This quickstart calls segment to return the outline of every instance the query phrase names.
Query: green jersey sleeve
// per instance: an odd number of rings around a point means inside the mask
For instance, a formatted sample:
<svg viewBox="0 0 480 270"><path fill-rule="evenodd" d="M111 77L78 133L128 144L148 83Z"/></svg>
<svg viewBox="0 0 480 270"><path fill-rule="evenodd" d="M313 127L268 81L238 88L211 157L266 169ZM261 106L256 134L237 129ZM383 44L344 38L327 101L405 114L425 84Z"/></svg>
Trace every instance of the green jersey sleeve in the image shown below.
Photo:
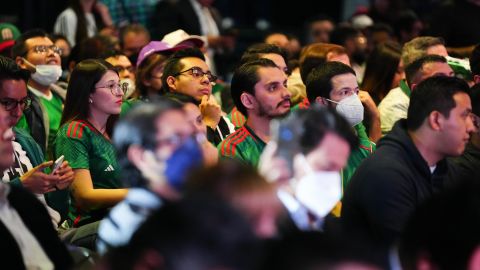
<svg viewBox="0 0 480 270"><path fill-rule="evenodd" d="M64 155L65 159L73 169L89 169L89 157L88 153L89 143L89 134L81 122L73 121L62 126L58 132L55 144L55 156L58 157Z"/></svg>

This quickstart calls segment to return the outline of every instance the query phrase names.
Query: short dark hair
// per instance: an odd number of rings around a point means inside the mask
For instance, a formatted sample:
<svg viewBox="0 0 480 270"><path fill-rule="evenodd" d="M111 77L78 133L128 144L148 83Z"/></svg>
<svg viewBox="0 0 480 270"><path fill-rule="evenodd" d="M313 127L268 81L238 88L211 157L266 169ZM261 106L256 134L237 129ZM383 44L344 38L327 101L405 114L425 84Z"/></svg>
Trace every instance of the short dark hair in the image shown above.
<svg viewBox="0 0 480 270"><path fill-rule="evenodd" d="M13 59L4 56L0 56L0 90L2 90L1 86L4 80L22 80L26 82L28 81L30 74L28 70L20 68L15 62Z"/></svg>
<svg viewBox="0 0 480 270"><path fill-rule="evenodd" d="M167 82L167 78L182 71L185 66L181 63L181 59L191 57L198 58L205 61L205 57L199 49L195 47L190 47L192 48L187 48L180 50L176 52L172 55L165 61L165 65L162 76L161 81L162 79L162 86L165 93L170 91Z"/></svg>
<svg viewBox="0 0 480 270"><path fill-rule="evenodd" d="M122 49L124 48L124 39L127 34L127 33L132 32L137 34L142 33L144 33L150 40L150 34L148 30L142 25L138 23L132 23L134 24L129 24L125 26L120 29L119 38L119 44Z"/></svg>
<svg viewBox="0 0 480 270"><path fill-rule="evenodd" d="M12 53L13 59L14 59L19 56L19 57L23 57L28 53L28 49L26 45L26 40L37 37L48 37L47 33L42 29L33 29L28 31L27 31L22 34L18 38L15 42L14 46L12 48Z"/></svg>
<svg viewBox="0 0 480 270"><path fill-rule="evenodd" d="M105 51L101 54L101 58L106 60L108 58L112 57L127 56L121 51L117 49L113 48Z"/></svg>
<svg viewBox="0 0 480 270"><path fill-rule="evenodd" d="M122 171L122 179L128 187L145 187L149 184L142 176L139 170L130 161L127 154L129 147L133 145L138 145L145 149L154 150L157 144L155 138L157 131L155 121L165 113L174 110L182 110L182 104L166 98L161 97L151 102L140 102L118 121L114 129L112 140L117 152L117 158Z"/></svg>
<svg viewBox="0 0 480 270"><path fill-rule="evenodd" d="M336 44L324 43L314 43L304 47L301 51L299 60L300 72L300 76L305 83L309 74L313 69L326 62L327 62L327 55L330 53L334 53L338 55L347 54L346 49L342 46Z"/></svg>
<svg viewBox="0 0 480 270"><path fill-rule="evenodd" d="M251 46L247 48L247 49L243 54L240 61L239 65L241 65L247 62L248 62L262 58L262 55L267 54L277 54L283 57L283 58L286 64L288 60L288 56L287 51L277 45L264 43L259 43Z"/></svg>
<svg viewBox="0 0 480 270"><path fill-rule="evenodd" d="M312 105L309 109L303 110L298 110L293 112L286 118L281 121L287 121L300 122L302 125L302 133L300 134L299 143L301 152L306 155L315 149L323 139L327 133L333 133L339 136L349 144L351 152L352 151L357 148L359 143L358 139L347 120L337 113L335 109L329 107Z"/></svg>
<svg viewBox="0 0 480 270"><path fill-rule="evenodd" d="M412 62L410 65L406 66L405 71L406 79L409 86L411 87L416 78L419 74L419 73L423 68L424 65L431 63L447 63L447 61L445 57L438 55L427 55L422 57L421 57Z"/></svg>
<svg viewBox="0 0 480 270"><path fill-rule="evenodd" d="M361 32L353 27L353 26L346 25L342 25L342 26L337 27L332 31L330 35L330 39L331 43L341 45L343 46L346 42L348 40L352 38L356 37L361 34Z"/></svg>
<svg viewBox="0 0 480 270"><path fill-rule="evenodd" d="M464 93L468 95L469 89L468 85L464 80L454 77L438 76L434 76L423 81L418 85L412 93L410 98L410 102L408 110L407 123L408 130L415 131L420 127L432 111L438 111L444 116L448 118L452 109L457 105L453 97L456 93Z"/></svg>
<svg viewBox="0 0 480 270"><path fill-rule="evenodd" d="M480 75L480 44L477 44L473 50L469 59L470 63L471 71L473 75Z"/></svg>
<svg viewBox="0 0 480 270"><path fill-rule="evenodd" d="M307 78L306 83L305 81L307 96L309 101L312 105L317 97L330 98L330 93L333 87L332 86L331 79L335 76L343 74L351 74L356 75L354 70L350 67L340 62L333 61L331 62L327 62L319 66L311 71Z"/></svg>
<svg viewBox="0 0 480 270"><path fill-rule="evenodd" d="M248 116L247 110L241 101L241 93L246 92L255 96L254 88L259 80L258 69L263 68L261 67L268 68L266 67L278 68L273 61L264 58L260 58L260 59L244 63L234 71L231 84L231 93L234 103L237 108L243 115Z"/></svg>

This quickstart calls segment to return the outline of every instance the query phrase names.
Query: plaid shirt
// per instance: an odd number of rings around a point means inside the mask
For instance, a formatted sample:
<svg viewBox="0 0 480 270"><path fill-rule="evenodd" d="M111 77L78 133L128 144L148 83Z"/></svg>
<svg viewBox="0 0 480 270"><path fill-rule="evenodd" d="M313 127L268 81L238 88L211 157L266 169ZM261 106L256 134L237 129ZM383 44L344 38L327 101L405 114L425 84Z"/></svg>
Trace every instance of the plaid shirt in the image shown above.
<svg viewBox="0 0 480 270"><path fill-rule="evenodd" d="M107 6L110 13L112 19L115 25L120 27L130 23L139 23L148 28L148 21L151 15L155 8L155 6L160 0L101 0L101 2Z"/></svg>

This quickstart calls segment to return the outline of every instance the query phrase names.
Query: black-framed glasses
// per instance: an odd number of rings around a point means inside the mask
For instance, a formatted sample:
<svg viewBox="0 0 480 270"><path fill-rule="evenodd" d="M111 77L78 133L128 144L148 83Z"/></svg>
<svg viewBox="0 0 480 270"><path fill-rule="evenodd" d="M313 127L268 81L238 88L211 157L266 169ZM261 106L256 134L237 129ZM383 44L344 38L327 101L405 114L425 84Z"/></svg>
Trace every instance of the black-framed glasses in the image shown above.
<svg viewBox="0 0 480 270"><path fill-rule="evenodd" d="M127 91L128 87L128 83L126 82L122 83L112 83L102 86L95 87L95 89L104 88L105 88L109 89L113 96L114 95L125 94Z"/></svg>
<svg viewBox="0 0 480 270"><path fill-rule="evenodd" d="M26 97L20 100L17 100L9 98L1 98L0 100L0 104L4 107L6 111L11 111L18 107L19 105L21 109L24 110L29 108L31 104L31 99L28 97Z"/></svg>
<svg viewBox="0 0 480 270"><path fill-rule="evenodd" d="M209 71L205 72L199 67L192 67L192 68L179 72L173 75L175 77L187 72L195 78L201 78L206 75L208 80L212 83L216 82L216 81L218 77L214 75Z"/></svg>
<svg viewBox="0 0 480 270"><path fill-rule="evenodd" d="M52 50L52 51L60 56L62 56L63 52L61 48L60 48L55 45L36 45L31 48L35 53L44 54L48 52L48 50Z"/></svg>

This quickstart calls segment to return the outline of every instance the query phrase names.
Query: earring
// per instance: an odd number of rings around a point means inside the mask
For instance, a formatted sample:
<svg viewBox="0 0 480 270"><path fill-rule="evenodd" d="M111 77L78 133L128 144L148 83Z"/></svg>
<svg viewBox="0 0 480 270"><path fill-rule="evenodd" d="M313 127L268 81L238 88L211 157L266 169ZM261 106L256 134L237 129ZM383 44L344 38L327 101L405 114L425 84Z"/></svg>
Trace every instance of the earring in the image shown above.
<svg viewBox="0 0 480 270"><path fill-rule="evenodd" d="M93 101L90 97L89 99L89 103L92 104L93 102Z"/></svg>

